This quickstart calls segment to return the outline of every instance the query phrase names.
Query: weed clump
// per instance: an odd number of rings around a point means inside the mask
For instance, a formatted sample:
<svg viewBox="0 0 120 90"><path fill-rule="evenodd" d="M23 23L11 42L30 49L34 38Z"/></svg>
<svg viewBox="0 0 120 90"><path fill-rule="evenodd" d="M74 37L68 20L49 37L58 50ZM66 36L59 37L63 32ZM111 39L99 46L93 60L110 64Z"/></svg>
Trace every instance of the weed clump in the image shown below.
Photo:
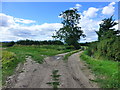
<svg viewBox="0 0 120 90"><path fill-rule="evenodd" d="M60 70L53 70L52 73L51 78L52 76L52 81L50 82L45 83L48 84L52 86L54 90L57 90L60 85L59 78L61 75L58 74L58 71Z"/></svg>

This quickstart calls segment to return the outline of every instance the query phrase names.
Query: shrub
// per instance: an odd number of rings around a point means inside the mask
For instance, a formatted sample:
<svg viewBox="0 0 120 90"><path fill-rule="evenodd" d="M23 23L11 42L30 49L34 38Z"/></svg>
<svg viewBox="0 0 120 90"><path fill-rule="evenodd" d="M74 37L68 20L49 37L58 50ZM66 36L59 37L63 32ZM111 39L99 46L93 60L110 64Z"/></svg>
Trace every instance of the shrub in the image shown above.
<svg viewBox="0 0 120 90"><path fill-rule="evenodd" d="M118 36L119 37L111 38L107 39L99 41L100 42L92 43L87 50L89 52L87 53L89 56L93 56L98 59L105 59L117 61L120 61L120 51L119 53L120 49L120 46L119 48L120 43L119 40L120 42L120 37Z"/></svg>

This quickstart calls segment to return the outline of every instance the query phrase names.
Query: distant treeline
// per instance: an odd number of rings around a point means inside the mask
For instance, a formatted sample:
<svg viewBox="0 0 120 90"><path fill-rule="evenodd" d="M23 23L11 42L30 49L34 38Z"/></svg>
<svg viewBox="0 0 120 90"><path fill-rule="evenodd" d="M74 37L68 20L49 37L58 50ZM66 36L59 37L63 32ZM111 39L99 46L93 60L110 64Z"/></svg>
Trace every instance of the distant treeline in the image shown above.
<svg viewBox="0 0 120 90"><path fill-rule="evenodd" d="M26 39L28 40L20 40L15 42L15 41L6 42L2 42L2 46L5 47L3 46L8 47L10 47L16 44L19 45L64 45L64 43L58 40L50 40L46 41L48 40L42 41L36 41L30 40ZM79 43L80 46L87 46L91 43L87 42L85 43Z"/></svg>
<svg viewBox="0 0 120 90"><path fill-rule="evenodd" d="M46 41L48 40L43 41L39 41L27 40L21 40L14 42L15 41L7 42L2 42L2 46L6 46L9 47L15 45L15 44L20 45L63 45L64 43L58 40L53 40L55 41L50 40Z"/></svg>

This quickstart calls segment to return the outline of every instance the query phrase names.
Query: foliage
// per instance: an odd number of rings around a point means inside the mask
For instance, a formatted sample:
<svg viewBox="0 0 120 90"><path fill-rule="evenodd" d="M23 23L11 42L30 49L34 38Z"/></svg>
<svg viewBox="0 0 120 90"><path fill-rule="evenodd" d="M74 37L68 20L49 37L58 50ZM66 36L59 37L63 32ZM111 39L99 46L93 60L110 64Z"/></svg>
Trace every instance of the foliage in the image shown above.
<svg viewBox="0 0 120 90"><path fill-rule="evenodd" d="M120 49L120 46L119 48L120 43L119 40L120 42L120 37L119 36L115 38L106 39L99 42L95 42L90 45L88 49L87 48L88 54L87 52L88 55L98 59L105 59L117 61L120 61L120 51L119 53Z"/></svg>
<svg viewBox="0 0 120 90"><path fill-rule="evenodd" d="M14 71L15 68L20 61L17 59L16 55L12 52L7 51L3 51L2 54L2 83L5 84L5 80L7 77L7 76L11 75Z"/></svg>
<svg viewBox="0 0 120 90"><path fill-rule="evenodd" d="M52 79L53 81L46 83L52 86L54 90L57 90L58 88L59 85L60 87L59 77L62 76L58 74L58 71L60 70L53 70L52 73L51 77L52 75Z"/></svg>
<svg viewBox="0 0 120 90"><path fill-rule="evenodd" d="M96 80L92 80L99 83L97 84L100 84L101 88L120 88L120 82L119 80L120 72L118 68L120 64L119 62L116 62L107 60L103 60L95 59L87 55L88 52L86 51L82 53L80 57L83 59L81 60L83 60L89 65L90 69L94 72L97 77Z"/></svg>
<svg viewBox="0 0 120 90"><path fill-rule="evenodd" d="M54 38L58 38L56 39L65 40L63 41L69 45L72 45L76 48L74 49L79 49L80 48L79 45L78 41L80 40L80 36L86 37L85 36L85 34L84 36L82 29L81 31L81 27L78 26L80 18L80 13L79 15L77 9L73 9L71 10L67 10L61 13L60 15L63 19L62 23L63 25L63 27L59 29L56 33L57 34L52 37Z"/></svg>
<svg viewBox="0 0 120 90"><path fill-rule="evenodd" d="M116 36L119 32L119 30L115 30L115 28L113 28L114 26L118 24L118 23L115 22L115 19L114 21L112 17L114 16L109 17L111 18L106 19L106 18L102 20L102 23L100 25L99 31L96 31L97 35L98 35L98 39L99 41L102 40Z"/></svg>
<svg viewBox="0 0 120 90"><path fill-rule="evenodd" d="M120 37L116 37L118 38L113 38L107 39L100 41L100 42L97 46L97 51L94 55L102 58L107 58L105 59L111 60L120 61L120 46L119 48L120 43L119 40L120 42Z"/></svg>
<svg viewBox="0 0 120 90"><path fill-rule="evenodd" d="M106 19L105 18L101 24L100 23L100 27L99 31L97 31L99 41L98 42L94 42L89 45L88 51L88 55L94 57L98 59L105 59L117 61L120 61L120 54L119 50L120 52L120 46L119 48L120 42L120 36L119 31L114 29L113 26L114 26L118 23L114 22L113 18L112 20L112 15L110 18Z"/></svg>

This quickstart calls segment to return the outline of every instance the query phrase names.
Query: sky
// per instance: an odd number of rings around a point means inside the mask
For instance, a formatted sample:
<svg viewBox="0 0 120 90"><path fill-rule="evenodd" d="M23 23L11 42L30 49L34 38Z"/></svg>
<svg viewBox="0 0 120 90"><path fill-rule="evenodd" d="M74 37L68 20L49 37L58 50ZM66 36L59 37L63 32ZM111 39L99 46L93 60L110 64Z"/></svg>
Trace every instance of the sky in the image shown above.
<svg viewBox="0 0 120 90"><path fill-rule="evenodd" d="M52 36L55 31L56 30L58 30L62 27L61 20L62 22L62 18L58 16L61 12L69 9L76 8L80 11L78 12L81 16L80 23L78 26L80 26L85 34L86 34L86 38L81 38L80 42L87 42L96 41L97 39L97 34L94 32L99 30L99 24L100 24L102 19L110 17L111 15L115 15L113 17L118 23L118 2L2 2L2 11L0 8L0 35L1 33L0 41L13 41L29 39L32 40L53 40ZM118 27L116 24L115 28L117 29Z"/></svg>
<svg viewBox="0 0 120 90"><path fill-rule="evenodd" d="M120 1L120 0L0 0L3 2L114 2L112 1L116 2Z"/></svg>

